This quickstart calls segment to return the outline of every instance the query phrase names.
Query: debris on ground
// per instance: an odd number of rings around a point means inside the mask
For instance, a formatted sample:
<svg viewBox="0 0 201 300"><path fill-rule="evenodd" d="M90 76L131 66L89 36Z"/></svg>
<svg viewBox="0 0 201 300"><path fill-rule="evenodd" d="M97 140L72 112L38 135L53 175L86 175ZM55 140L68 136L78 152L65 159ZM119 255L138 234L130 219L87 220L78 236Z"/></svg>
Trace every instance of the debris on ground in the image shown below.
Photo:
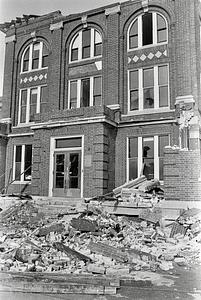
<svg viewBox="0 0 201 300"><path fill-rule="evenodd" d="M133 184L118 188L112 196L114 201L95 199L88 199L85 209L79 212L69 210L64 214L58 213L50 217L42 213L36 203L32 200L22 200L0 212L0 268L1 272L41 273L83 275L88 275L92 274L108 276L126 276L137 271L153 271L160 270L164 272L171 270L176 266L188 266L201 262L201 209L191 209L182 211L178 219L170 224L163 220L159 203L162 198L162 191L158 182L154 181L145 186L146 179L142 178ZM129 215L112 214L104 203L114 202L116 207L120 204L132 205L136 200L137 206L131 206L134 211L142 200L149 201L150 206L144 206L137 216L133 214ZM104 291L114 293L116 287L112 292L104 286ZM126 193L126 189L130 189L132 194ZM143 184L143 191L138 189Z"/></svg>

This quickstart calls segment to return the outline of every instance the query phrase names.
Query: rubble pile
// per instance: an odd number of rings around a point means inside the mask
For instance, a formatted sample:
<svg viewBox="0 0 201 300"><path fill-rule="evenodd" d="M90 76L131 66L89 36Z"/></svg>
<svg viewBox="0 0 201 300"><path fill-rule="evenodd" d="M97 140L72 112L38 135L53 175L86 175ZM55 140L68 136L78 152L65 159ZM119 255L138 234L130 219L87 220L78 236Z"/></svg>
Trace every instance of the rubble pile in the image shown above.
<svg viewBox="0 0 201 300"><path fill-rule="evenodd" d="M87 205L85 211L80 213L57 215L53 218L49 219L43 215L32 201L22 201L0 213L0 270L15 272L56 272L68 274L100 274L125 276L139 270L150 270L154 271L158 269L166 271L177 265L185 266L200 262L201 228L201 210L191 209L182 212L179 218L171 224L165 222L162 218L160 207L156 206L144 209L142 213L137 217L114 215L107 212L98 200L95 206L93 202Z"/></svg>

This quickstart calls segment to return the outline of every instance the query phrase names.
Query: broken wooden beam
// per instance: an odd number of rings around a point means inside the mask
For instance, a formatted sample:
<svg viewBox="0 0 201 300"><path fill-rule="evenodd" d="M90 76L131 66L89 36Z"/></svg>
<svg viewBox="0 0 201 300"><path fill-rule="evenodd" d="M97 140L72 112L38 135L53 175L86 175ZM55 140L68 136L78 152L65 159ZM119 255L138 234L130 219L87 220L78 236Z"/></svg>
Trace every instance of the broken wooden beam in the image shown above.
<svg viewBox="0 0 201 300"><path fill-rule="evenodd" d="M122 262L126 262L128 260L127 257L126 253L123 252L123 251L116 248L112 246L109 246L106 244L98 242L99 243L95 243L91 241L88 246L88 247L92 252L104 255L105 256L109 257L116 260L117 261Z"/></svg>
<svg viewBox="0 0 201 300"><path fill-rule="evenodd" d="M70 248L70 247L67 246L60 242L54 242L53 245L53 247L59 251L63 252L69 256L77 258L80 260L82 260L86 262L87 261L91 261L91 258L86 256L75 250Z"/></svg>

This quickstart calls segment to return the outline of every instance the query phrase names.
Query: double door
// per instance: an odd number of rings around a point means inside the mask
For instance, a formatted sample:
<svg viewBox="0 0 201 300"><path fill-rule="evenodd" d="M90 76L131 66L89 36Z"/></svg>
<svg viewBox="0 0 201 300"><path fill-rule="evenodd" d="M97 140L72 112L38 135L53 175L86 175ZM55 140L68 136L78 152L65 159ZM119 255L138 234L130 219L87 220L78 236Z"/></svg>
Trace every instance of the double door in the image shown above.
<svg viewBox="0 0 201 300"><path fill-rule="evenodd" d="M79 150L74 150L70 151L63 151L55 152L54 155L54 170L53 191L53 196L69 197L76 198L81 196L81 151Z"/></svg>

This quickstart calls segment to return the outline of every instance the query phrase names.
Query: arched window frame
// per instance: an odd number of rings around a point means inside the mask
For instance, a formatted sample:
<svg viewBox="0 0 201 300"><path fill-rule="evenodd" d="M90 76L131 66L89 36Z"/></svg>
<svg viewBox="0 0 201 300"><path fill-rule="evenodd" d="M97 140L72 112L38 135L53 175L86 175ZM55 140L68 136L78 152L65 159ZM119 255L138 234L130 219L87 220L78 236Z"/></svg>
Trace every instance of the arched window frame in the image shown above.
<svg viewBox="0 0 201 300"><path fill-rule="evenodd" d="M23 52L21 59L21 64L20 69L21 73L25 73L41 69L45 69L49 67L48 66L44 66L43 68L43 62L44 58L48 56L47 51L48 53L48 50L44 52L45 46L47 49L47 46L43 41L39 40L35 41L37 42L33 42L27 46ZM37 50L39 51L38 60L38 67L36 68L33 67L34 57L33 58L34 50L34 46L37 45L38 45L38 49ZM27 60L28 64L28 66L27 70L24 70L25 53L29 50L29 56Z"/></svg>
<svg viewBox="0 0 201 300"><path fill-rule="evenodd" d="M127 35L127 49L128 51L132 51L136 49L149 47L157 45L166 44L168 43L168 23L166 17L162 14L158 12L154 11L152 11L148 12L152 14L152 43L145 45L143 45L143 39L142 28L143 24L142 19L143 14L141 14L134 19L131 23L128 28ZM166 26L166 41L158 42L158 37L157 39L158 34L157 17L157 15L163 18L165 22ZM138 46L133 48L130 48L130 31L132 27L132 26L137 20L138 30L137 34L138 38Z"/></svg>
<svg viewBox="0 0 201 300"><path fill-rule="evenodd" d="M69 47L69 62L71 63L84 60L100 57L102 56L102 46L101 49L101 54L95 55L95 46L99 44L103 45L102 44L102 34L95 28L90 27L90 28L83 29L78 32L72 37ZM82 39L83 31L86 30L90 30L90 53L89 57L85 58L83 58L83 43ZM76 40L77 38L78 40L78 47L73 49L78 49L78 58L73 60L72 59L72 50L73 45ZM95 38L96 34L97 32L101 40L101 42L96 42Z"/></svg>

